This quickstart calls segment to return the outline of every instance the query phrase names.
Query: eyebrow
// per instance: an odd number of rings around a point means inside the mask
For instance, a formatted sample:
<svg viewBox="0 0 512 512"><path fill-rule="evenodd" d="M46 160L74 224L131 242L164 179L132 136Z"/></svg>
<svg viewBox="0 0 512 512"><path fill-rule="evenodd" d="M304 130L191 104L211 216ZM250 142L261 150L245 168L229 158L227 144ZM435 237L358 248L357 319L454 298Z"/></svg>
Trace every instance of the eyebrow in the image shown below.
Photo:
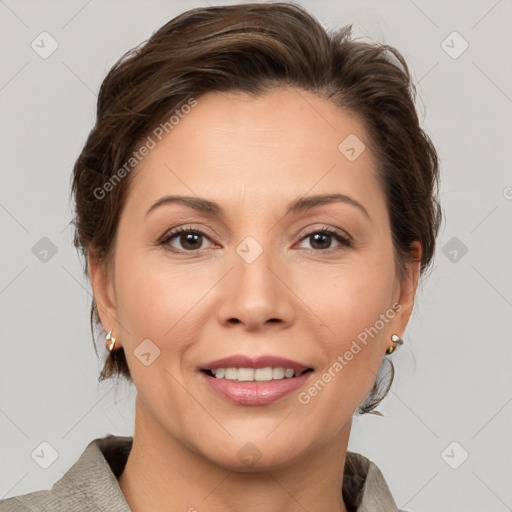
<svg viewBox="0 0 512 512"><path fill-rule="evenodd" d="M370 219L370 216L367 210L361 203L347 195L341 194L325 194L306 197L301 197L291 202L288 206L286 214L293 213L298 213L312 209L318 206L340 202L346 204L356 207ZM216 202L203 198L188 196L169 195L161 198L154 203L146 212L146 216L152 211L165 204L181 203L195 210L212 215L224 218L225 214L221 206Z"/></svg>

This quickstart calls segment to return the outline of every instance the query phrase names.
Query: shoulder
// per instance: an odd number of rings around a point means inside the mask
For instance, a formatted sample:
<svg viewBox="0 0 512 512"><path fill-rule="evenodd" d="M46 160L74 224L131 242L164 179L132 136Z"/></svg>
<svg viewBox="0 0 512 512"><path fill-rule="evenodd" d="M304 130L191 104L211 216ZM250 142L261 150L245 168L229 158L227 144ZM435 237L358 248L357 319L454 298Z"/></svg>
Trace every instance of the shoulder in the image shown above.
<svg viewBox="0 0 512 512"><path fill-rule="evenodd" d="M0 512L57 512L108 511L113 510L121 512L129 512L130 510L119 487L115 473L124 466L127 447L131 447L131 438L109 436L91 441L77 461L49 490L40 490L0 501ZM107 451L109 459L105 455L103 450ZM112 468L109 461L114 464Z"/></svg>
<svg viewBox="0 0 512 512"><path fill-rule="evenodd" d="M52 490L40 490L19 496L6 499L0 501L0 512L13 512L56 511L64 511L64 507L68 507L67 503L63 502Z"/></svg>
<svg viewBox="0 0 512 512"><path fill-rule="evenodd" d="M398 508L382 473L375 463L361 454L353 452L347 452L343 485L343 493L353 505L355 512L407 512Z"/></svg>

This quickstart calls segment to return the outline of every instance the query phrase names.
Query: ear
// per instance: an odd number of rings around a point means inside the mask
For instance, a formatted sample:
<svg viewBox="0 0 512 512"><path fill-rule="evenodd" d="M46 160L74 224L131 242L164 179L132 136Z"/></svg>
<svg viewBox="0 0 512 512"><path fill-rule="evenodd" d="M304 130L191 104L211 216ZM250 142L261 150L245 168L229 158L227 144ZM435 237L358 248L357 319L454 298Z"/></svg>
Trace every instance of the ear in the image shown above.
<svg viewBox="0 0 512 512"><path fill-rule="evenodd" d="M93 248L89 248L87 252L88 273L102 326L106 332L112 331L115 338L119 333L119 329L113 279L114 274L112 268L102 259L97 256L97 251ZM121 346L117 342L115 346Z"/></svg>
<svg viewBox="0 0 512 512"><path fill-rule="evenodd" d="M399 281L398 286L398 303L401 307L400 313L397 316L393 327L401 337L406 328L413 310L415 296L419 280L421 263L422 249L420 242L414 241L410 247L410 260L406 265L406 273L404 278Z"/></svg>

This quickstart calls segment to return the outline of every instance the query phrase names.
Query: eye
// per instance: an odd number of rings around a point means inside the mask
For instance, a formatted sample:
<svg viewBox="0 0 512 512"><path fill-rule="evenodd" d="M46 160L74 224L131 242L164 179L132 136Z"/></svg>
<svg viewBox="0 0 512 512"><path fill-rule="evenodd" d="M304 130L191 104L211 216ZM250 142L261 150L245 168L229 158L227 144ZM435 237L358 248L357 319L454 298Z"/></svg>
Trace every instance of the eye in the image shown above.
<svg viewBox="0 0 512 512"><path fill-rule="evenodd" d="M314 251L325 251L332 248L330 244L334 241L338 242L342 246L347 247L351 247L352 245L350 238L335 230L325 227L327 228L318 229L311 231L302 237L301 241L311 239L311 245L310 249Z"/></svg>
<svg viewBox="0 0 512 512"><path fill-rule="evenodd" d="M170 247L170 249L175 251L190 252L203 249L203 238L209 239L207 235L201 230L182 227L180 227L166 234L159 244ZM171 243L175 238L182 247L177 247L171 244Z"/></svg>
<svg viewBox="0 0 512 512"><path fill-rule="evenodd" d="M160 244L169 247L170 250L177 252L193 252L204 248L203 245L204 239L210 240L207 234L200 230L185 227L181 227L168 232L161 241ZM317 229L305 234L300 241L311 239L311 244L310 249L313 251L319 251L328 252L331 247L333 241L344 247L351 247L352 243L349 237L333 229L325 227L321 229ZM177 241L182 247L177 247L170 242Z"/></svg>

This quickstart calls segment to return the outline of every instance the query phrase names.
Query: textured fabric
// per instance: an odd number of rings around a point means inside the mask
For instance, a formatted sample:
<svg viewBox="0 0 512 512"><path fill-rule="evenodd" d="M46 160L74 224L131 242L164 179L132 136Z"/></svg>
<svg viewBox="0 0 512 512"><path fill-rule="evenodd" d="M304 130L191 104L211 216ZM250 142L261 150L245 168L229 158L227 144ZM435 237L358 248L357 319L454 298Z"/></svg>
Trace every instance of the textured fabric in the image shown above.
<svg viewBox="0 0 512 512"><path fill-rule="evenodd" d="M77 461L50 490L37 491L20 496L0 501L0 512L25 512L29 511L38 512L77 512L81 511L130 512L130 509L118 484L117 480L99 446L103 438L99 438L90 443ZM114 442L123 444L132 439L125 437L115 437Z"/></svg>
<svg viewBox="0 0 512 512"><path fill-rule="evenodd" d="M78 460L50 490L42 490L0 501L0 512L91 512L95 511L116 512L131 512L116 478L123 472L132 444L133 437L123 437L111 435L91 441ZM350 512L400 512L395 503L381 472L375 464L365 457L357 453L347 451L343 488L342 492L347 506Z"/></svg>

